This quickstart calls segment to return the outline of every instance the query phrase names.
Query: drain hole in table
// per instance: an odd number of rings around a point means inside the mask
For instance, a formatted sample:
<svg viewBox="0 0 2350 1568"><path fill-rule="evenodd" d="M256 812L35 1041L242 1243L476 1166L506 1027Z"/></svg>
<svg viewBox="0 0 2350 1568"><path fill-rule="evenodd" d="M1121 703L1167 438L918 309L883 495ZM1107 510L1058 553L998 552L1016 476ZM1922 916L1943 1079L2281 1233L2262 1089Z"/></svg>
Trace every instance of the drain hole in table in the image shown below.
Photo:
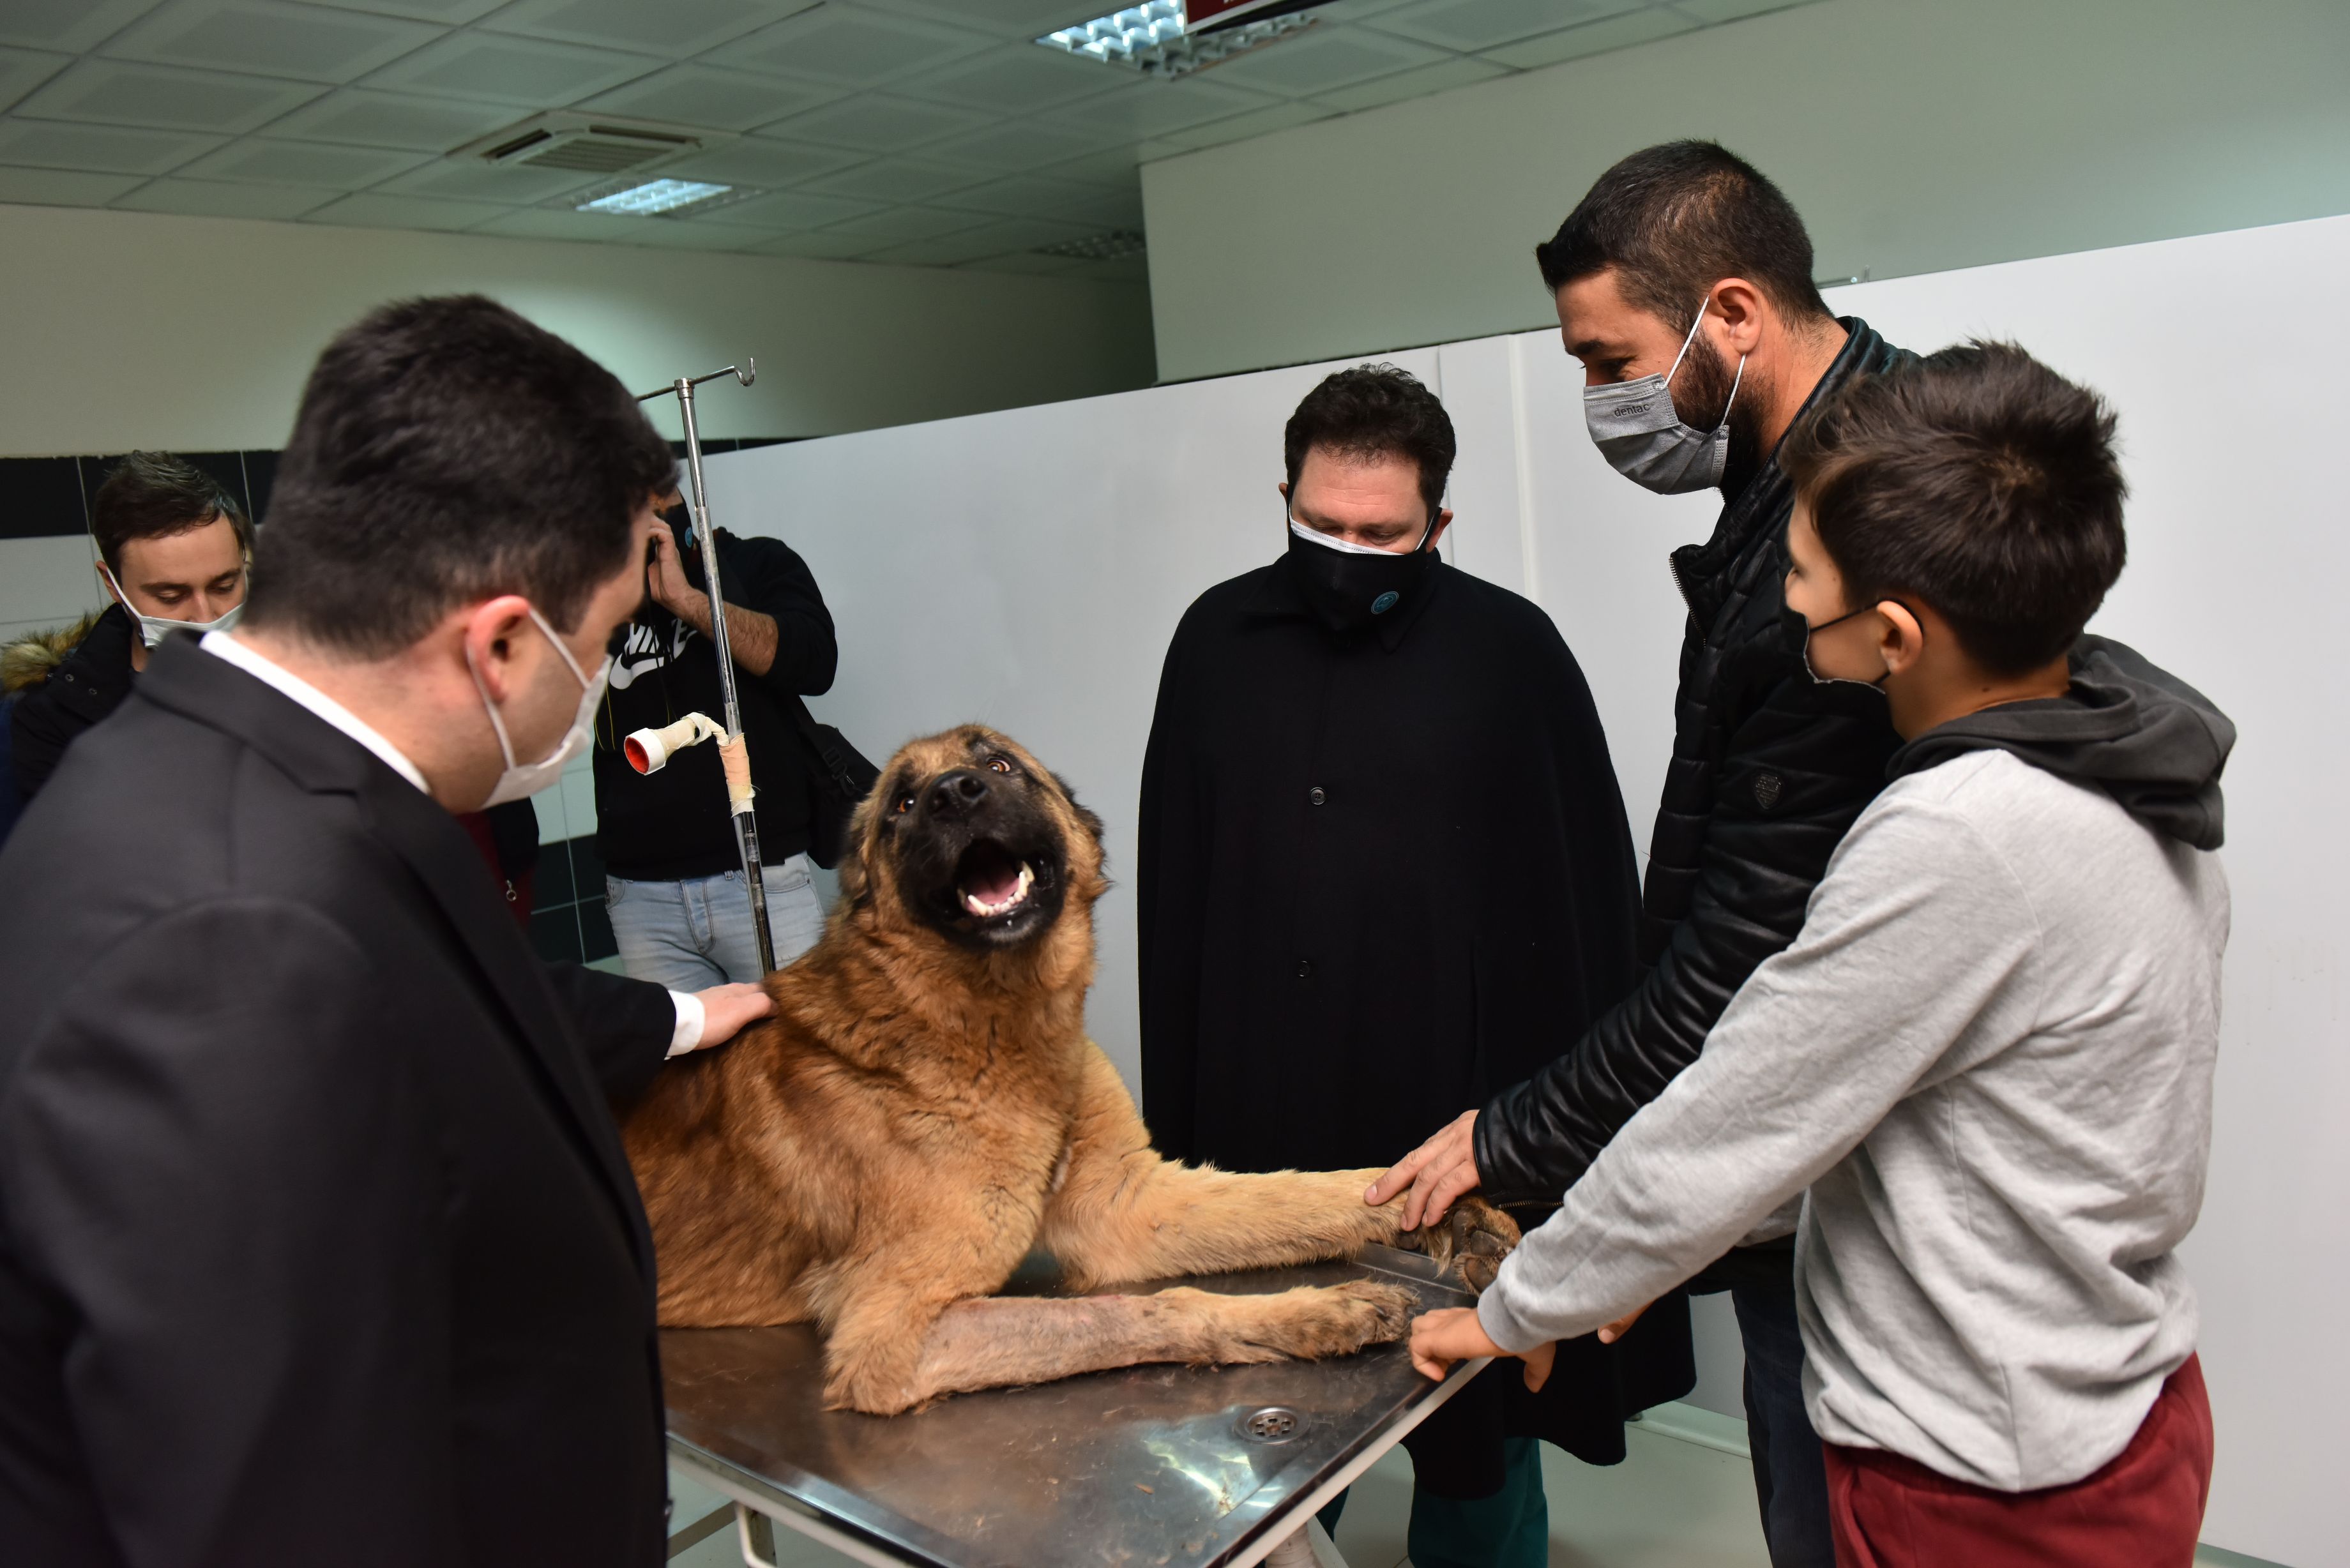
<svg viewBox="0 0 2350 1568"><path fill-rule="evenodd" d="M1242 1436L1261 1442L1281 1442L1295 1436L1302 1424L1302 1417L1294 1409L1279 1407L1269 1407L1253 1411L1243 1417L1236 1427Z"/></svg>

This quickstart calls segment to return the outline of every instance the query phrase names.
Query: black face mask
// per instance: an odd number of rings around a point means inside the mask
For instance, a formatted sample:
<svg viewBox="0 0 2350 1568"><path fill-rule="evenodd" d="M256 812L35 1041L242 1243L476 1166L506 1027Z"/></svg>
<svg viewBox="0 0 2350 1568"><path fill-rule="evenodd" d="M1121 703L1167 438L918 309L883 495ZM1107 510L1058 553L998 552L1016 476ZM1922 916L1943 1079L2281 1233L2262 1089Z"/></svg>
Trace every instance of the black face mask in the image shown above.
<svg viewBox="0 0 2350 1568"><path fill-rule="evenodd" d="M1402 611L1414 594L1422 591L1439 557L1430 546L1435 523L1432 517L1419 546L1409 553L1351 554L1290 533L1285 566L1314 617L1330 631L1342 634L1360 631Z"/></svg>

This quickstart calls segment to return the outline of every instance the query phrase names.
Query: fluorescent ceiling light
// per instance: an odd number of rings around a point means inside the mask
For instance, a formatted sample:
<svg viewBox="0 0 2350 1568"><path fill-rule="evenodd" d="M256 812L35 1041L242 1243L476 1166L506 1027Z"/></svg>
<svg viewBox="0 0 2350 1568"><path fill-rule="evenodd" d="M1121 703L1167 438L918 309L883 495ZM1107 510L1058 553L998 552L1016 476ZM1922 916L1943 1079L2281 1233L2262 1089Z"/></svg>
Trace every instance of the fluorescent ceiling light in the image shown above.
<svg viewBox="0 0 2350 1568"><path fill-rule="evenodd" d="M1148 0L1094 20L1062 28L1035 39L1036 44L1146 73L1170 78L1187 75L1313 26L1315 18L1298 13L1196 33L1190 32L1184 0Z"/></svg>
<svg viewBox="0 0 2350 1568"><path fill-rule="evenodd" d="M577 211L642 216L677 213L682 210L705 205L733 192L732 186L670 178L660 178L630 183L622 189L577 203Z"/></svg>

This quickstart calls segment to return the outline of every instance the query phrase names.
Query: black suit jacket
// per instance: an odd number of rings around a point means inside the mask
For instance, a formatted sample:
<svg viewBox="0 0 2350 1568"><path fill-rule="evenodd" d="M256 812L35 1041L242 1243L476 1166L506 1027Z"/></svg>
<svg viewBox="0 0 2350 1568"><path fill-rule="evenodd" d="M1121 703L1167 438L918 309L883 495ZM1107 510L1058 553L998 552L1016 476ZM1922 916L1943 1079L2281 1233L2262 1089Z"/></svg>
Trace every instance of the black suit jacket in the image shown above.
<svg viewBox="0 0 2350 1568"><path fill-rule="evenodd" d="M536 960L453 820L363 748L273 690L189 643L167 642L118 713L79 740L0 856L0 1552L11 1564L658 1563L666 1498L650 1239L604 1095L639 1088L660 1064L674 1017L660 988Z"/></svg>

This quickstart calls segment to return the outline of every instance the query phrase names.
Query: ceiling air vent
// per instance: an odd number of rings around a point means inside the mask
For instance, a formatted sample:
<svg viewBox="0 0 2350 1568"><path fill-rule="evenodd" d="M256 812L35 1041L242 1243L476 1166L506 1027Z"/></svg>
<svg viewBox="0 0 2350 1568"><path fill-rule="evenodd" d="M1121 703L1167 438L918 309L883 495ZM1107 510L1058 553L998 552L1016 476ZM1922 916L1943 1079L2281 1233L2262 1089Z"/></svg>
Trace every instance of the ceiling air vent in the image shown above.
<svg viewBox="0 0 2350 1568"><path fill-rule="evenodd" d="M569 114L543 114L458 150L456 156L476 158L494 166L560 170L593 175L609 175L643 169L701 149L712 140L733 139L701 130Z"/></svg>

